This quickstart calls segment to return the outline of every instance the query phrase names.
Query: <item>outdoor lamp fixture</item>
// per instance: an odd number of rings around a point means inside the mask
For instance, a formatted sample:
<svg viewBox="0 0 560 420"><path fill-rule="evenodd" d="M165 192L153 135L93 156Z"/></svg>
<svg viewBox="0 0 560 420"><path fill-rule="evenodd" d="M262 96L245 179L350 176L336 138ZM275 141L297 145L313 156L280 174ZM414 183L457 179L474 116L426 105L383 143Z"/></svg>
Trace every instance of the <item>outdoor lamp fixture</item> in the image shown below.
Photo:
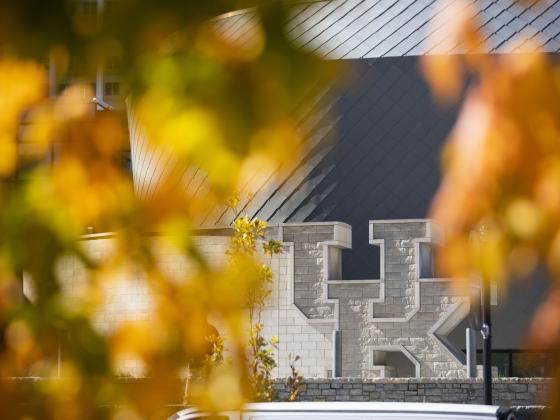
<svg viewBox="0 0 560 420"><path fill-rule="evenodd" d="M92 100L93 103L103 110L113 110L113 107L109 104L100 99L96 98L98 97L93 97Z"/></svg>

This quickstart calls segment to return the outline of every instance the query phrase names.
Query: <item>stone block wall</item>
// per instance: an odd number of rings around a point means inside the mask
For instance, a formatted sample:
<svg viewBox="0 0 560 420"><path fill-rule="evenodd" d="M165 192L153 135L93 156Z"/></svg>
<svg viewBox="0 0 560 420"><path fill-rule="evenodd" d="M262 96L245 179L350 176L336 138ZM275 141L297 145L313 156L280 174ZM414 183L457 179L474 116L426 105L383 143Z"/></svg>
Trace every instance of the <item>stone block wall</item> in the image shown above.
<svg viewBox="0 0 560 420"><path fill-rule="evenodd" d="M275 225L269 228L268 236L284 242L284 252L266 261L273 270L272 294L261 318L266 336L279 338L276 375L281 378L289 374L289 356L301 356L297 367L307 378L331 377L333 356L332 335L334 330L340 330L342 341L342 377L372 378L398 375L399 370L390 364L397 354L411 367L414 377L462 377L466 373L461 359L439 337L453 329L465 316L468 306L448 288L448 282L443 279L419 279L419 245L437 240L435 229L430 220L401 220L397 221L372 221L369 228L370 244L381 248L380 279L361 280L341 279L340 250L352 247L351 227L343 223L329 222ZM139 320L147 318L152 310L150 291L140 269L132 263L103 281L104 306L93 321L99 331L109 331L124 320ZM59 270L69 300L78 306L84 297L89 274L78 262L69 258L60 261ZM158 263L165 273L178 280L188 276L189 262L161 237L154 237L153 244ZM222 264L225 259L225 251L229 244L228 231L208 229L195 239L201 253L211 264ZM115 239L107 234L85 236L83 243L85 251L95 259L110 258ZM141 366L132 361L123 361L123 373L141 376ZM27 294L32 297L32 290L27 286Z"/></svg>
<svg viewBox="0 0 560 420"><path fill-rule="evenodd" d="M282 226L282 241L290 244L293 249L293 288L294 303L308 319L334 319L334 305L327 302L324 267L325 251L323 243L334 240L334 224L315 224L309 223L300 225Z"/></svg>
<svg viewBox="0 0 560 420"><path fill-rule="evenodd" d="M93 326L101 333L109 333L123 322L148 319L153 309L151 291L140 268L132 262L105 276L99 284L98 292L103 300L98 311L92 319ZM84 265L75 258L67 257L60 260L57 266L58 275L61 280L61 287L69 305L81 306L87 299L88 285L92 280ZM152 242L154 254L161 269L172 279L183 281L189 270L189 262L167 242L160 237L155 237ZM203 257L212 264L220 264L224 262L226 249L229 244L229 237L221 235L196 236L195 241ZM82 243L83 250L91 258L97 261L102 261L110 258L114 251L115 239L113 234L93 234L84 237ZM143 375L142 364L137 360L128 358L121 360L116 369L118 374L137 377ZM24 293L33 300L33 289L31 279L24 277Z"/></svg>
<svg viewBox="0 0 560 420"><path fill-rule="evenodd" d="M379 279L361 280L340 279L340 259L334 251L352 247L350 226L341 223L285 225L278 230L278 237L293 251L292 281L288 281L288 286L293 286L293 305L310 325L323 325L341 331L342 343L342 376L370 378L394 375L397 369L386 364L388 354L403 356L413 368L414 376L439 377L465 377L465 369L461 354L440 339L455 327L465 317L469 304L450 290L446 279L420 279L419 254L420 244L437 241L437 230L430 220L413 220L370 221L370 244L381 248L381 267ZM305 355L303 355L302 370L307 369Z"/></svg>
<svg viewBox="0 0 560 420"><path fill-rule="evenodd" d="M112 273L104 276L100 291L103 297L103 303L99 312L93 321L95 327L102 331L110 331L122 321L145 319L150 313L152 309L152 298L144 275L138 266L131 262ZM80 262L73 258L64 258L59 263L57 267L58 272L66 298L71 302L79 304L81 299L85 298L86 286L91 279L88 272ZM153 250L157 262L163 272L173 280L183 281L189 270L189 262L175 249L167 242L159 237L155 237L152 242ZM109 259L114 251L115 240L112 234L95 234L86 236L82 242L83 251L91 258L97 261ZM230 239L226 236L200 236L194 239L203 257L212 264L220 264L224 262L226 249Z"/></svg>
<svg viewBox="0 0 560 420"><path fill-rule="evenodd" d="M275 373L278 377L289 375L289 356L299 355L306 363L299 368L306 377L327 377L332 364L331 338L334 318L332 310L328 320L309 321L308 317L294 304L294 295L301 296L295 291L294 272L297 265L299 278L309 278L318 262L322 261L321 251L313 250L312 241L332 237L334 230L333 224L320 226L303 226L304 232L296 239L309 241L304 245L300 242L287 242L283 253L265 261L273 269L273 282L271 296L261 318L264 325L263 334L268 337L278 336L280 343L276 355L278 367ZM110 332L122 322L147 319L153 309L151 293L141 270L132 263L114 272L110 278L105 278L101 287L104 302L93 320L94 327L104 333ZM80 262L72 258L64 258L59 263L58 270L63 290L70 305L79 305L86 298L87 284L91 279L87 271ZM179 281L188 276L189 262L162 238L156 236L153 241L153 250L160 268L172 279ZM201 255L212 264L222 264L225 260L230 238L225 230L217 234L204 235L204 231L195 240ZM86 236L82 242L83 250L92 258L99 261L110 257L114 251L115 239L112 234L95 234ZM118 372L125 375L142 376L142 365L138 360L128 359L119 363ZM283 233L281 227L270 227L268 236L280 239ZM26 294L32 298L34 290L28 277L24 282ZM321 273L315 272L315 276L322 280Z"/></svg>
<svg viewBox="0 0 560 420"><path fill-rule="evenodd" d="M280 344L278 377L288 373L285 352L302 357L299 367L306 376L317 377L330 376L332 357L331 331L340 330L342 339L342 376L368 378L383 377L395 374L399 371L388 363L396 355L401 355L417 377L465 377L465 366L460 353L440 339L455 327L469 311L467 302L451 290L447 279L420 279L420 245L437 241L438 230L430 220L370 221L370 244L381 248L381 262L380 279L360 280L341 279L339 250L352 247L350 226L340 223L311 223L282 225L274 229L274 237L284 242L288 259L286 268L281 267L276 286L282 289L267 311L271 335L276 323ZM284 325L288 319L299 324L294 326Z"/></svg>
<svg viewBox="0 0 560 420"><path fill-rule="evenodd" d="M347 379L342 378L330 380L324 379L307 380L301 391L299 401L378 401L456 403L478 404L482 402L482 382L474 380L452 380L440 378L410 379L371 380ZM551 416L545 417L546 411L547 392L552 388L551 380L539 378L511 378L494 381L494 405L513 407L517 420L531 420L555 418ZM28 406L36 403L31 387L43 383L43 387L58 386L69 379L57 378L19 377L21 378L5 378L10 389L15 395L22 396L18 401ZM171 391L167 396L165 404L169 409L168 416L183 408L184 382L179 377L169 383ZM157 386L157 379L149 378L128 378L120 378L120 384L126 392L137 392L138 388L147 389ZM286 401L288 396L285 381L279 379L276 385L278 392L277 401Z"/></svg>
<svg viewBox="0 0 560 420"><path fill-rule="evenodd" d="M283 253L271 261L274 277L272 295L262 315L265 336L279 336L279 346L276 355L278 367L274 373L279 377L284 377L290 374L289 357L301 356L298 368L305 377L328 377L332 368L332 333L335 323L335 303L328 300L324 271L324 248L322 243L341 236L340 229L341 224L327 223L310 224L282 225L269 229L270 236L284 243Z"/></svg>
<svg viewBox="0 0 560 420"><path fill-rule="evenodd" d="M299 401L372 401L405 402L456 403L483 404L483 384L481 379L416 378L404 379L367 380L343 378L337 379L328 379L306 380L299 397ZM504 378L493 380L493 396L495 405L510 406L523 406L542 405L546 403L547 393L551 390L552 380L540 378ZM286 399L289 394L284 381L279 381L277 385L278 399L282 401Z"/></svg>

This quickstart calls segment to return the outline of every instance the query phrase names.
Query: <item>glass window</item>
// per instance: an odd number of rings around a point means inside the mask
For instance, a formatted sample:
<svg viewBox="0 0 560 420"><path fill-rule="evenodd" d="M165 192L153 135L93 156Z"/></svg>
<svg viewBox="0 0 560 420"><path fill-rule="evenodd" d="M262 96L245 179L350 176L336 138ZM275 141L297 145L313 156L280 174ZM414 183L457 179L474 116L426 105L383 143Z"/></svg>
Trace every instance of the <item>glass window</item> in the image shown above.
<svg viewBox="0 0 560 420"><path fill-rule="evenodd" d="M512 354L512 376L521 377L554 377L553 358L550 353L542 352L516 352Z"/></svg>
<svg viewBox="0 0 560 420"><path fill-rule="evenodd" d="M433 244L421 242L419 247L420 251L420 256L419 260L420 266L420 278L436 278L437 276L434 269L434 249L432 245Z"/></svg>
<svg viewBox="0 0 560 420"><path fill-rule="evenodd" d="M553 357L549 352L545 352L521 350L493 350L491 359L492 365L498 369L498 377L553 377L554 371ZM477 350L477 364L482 364L483 356L482 351Z"/></svg>
<svg viewBox="0 0 560 420"><path fill-rule="evenodd" d="M105 96L118 96L120 93L120 84L117 82L106 82L105 84L105 88L104 90Z"/></svg>

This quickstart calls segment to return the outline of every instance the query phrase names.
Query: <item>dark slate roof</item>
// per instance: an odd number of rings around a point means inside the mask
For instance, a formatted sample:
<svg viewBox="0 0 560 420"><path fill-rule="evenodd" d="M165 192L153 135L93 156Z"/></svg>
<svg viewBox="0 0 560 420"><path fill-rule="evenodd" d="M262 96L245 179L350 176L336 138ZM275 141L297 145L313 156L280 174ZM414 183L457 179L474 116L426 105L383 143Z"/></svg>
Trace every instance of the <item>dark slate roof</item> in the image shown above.
<svg viewBox="0 0 560 420"><path fill-rule="evenodd" d="M240 213L245 213L273 223L316 221L343 221L353 226L353 251L345 253L343 261L344 278L364 278L373 276L372 254L377 249L368 245L368 221L374 219L424 218L440 179L438 158L440 149L456 118L456 108L439 108L434 104L431 93L418 69L418 57L394 57L349 61L348 80L328 90L317 102L302 122L307 152L297 156L295 165L283 173L274 174L251 186L254 196L250 202L239 207ZM172 156L153 151L132 118L131 137L136 139L132 145L135 184L140 194L149 194L157 185L157 180L173 166ZM223 210L211 211L200 223L201 226L225 225L231 222L234 215ZM185 187L194 193L205 183L204 173L190 167L184 174Z"/></svg>
<svg viewBox="0 0 560 420"><path fill-rule="evenodd" d="M455 6L461 10L463 2L475 10L477 22L487 41L482 52L515 52L520 46L520 39L533 39L545 52L560 52L560 0L517 1L513 0L419 0L332 0L327 1L302 2L296 9L288 27L289 34L297 43L329 59L352 58L366 58L466 52L461 45L446 45L440 17ZM227 15L215 22L229 38L238 42L249 41L251 36L250 28L255 21L251 9Z"/></svg>
<svg viewBox="0 0 560 420"><path fill-rule="evenodd" d="M438 107L433 101L430 91L418 69L418 59L414 57L379 58L352 62L352 82L345 89L332 89L317 107L321 109L324 103L331 104L330 111L315 121L309 136L316 144L298 166L278 184L266 184L257 192L249 209L250 214L273 223L313 221L341 221L353 226L353 251L346 253L344 260L345 278L363 278L372 275L372 254L374 250L368 243L368 221L374 219L424 218L440 179L439 164L439 152L456 118L457 109Z"/></svg>
<svg viewBox="0 0 560 420"><path fill-rule="evenodd" d="M303 3L296 8L288 26L289 35L300 45L328 59L352 59L354 70L349 84L342 90L331 90L314 109L305 124L309 128L308 141L314 145L294 170L279 183L266 182L256 194L248 211L260 218L274 223L310 221L344 221L353 226L353 250L345 253L343 261L344 278L365 278L373 276L372 255L375 251L368 243L368 221L372 219L418 218L425 217L432 197L439 183L439 151L456 118L456 109L440 109L433 103L428 88L418 70L417 56L428 54L465 53L464 47L443 42L446 30L441 27L441 16L450 8L465 4L477 11L476 19L485 38L484 52L514 53L521 47L520 39L531 40L546 52L560 52L560 1L463 0L334 0ZM216 24L236 43L250 42L255 17L249 9L217 20ZM228 221L225 214L215 222L219 224Z"/></svg>
<svg viewBox="0 0 560 420"><path fill-rule="evenodd" d="M277 179L268 173L256 191L250 205L241 209L273 223L311 221L344 221L353 226L353 250L345 253L343 264L344 278L371 278L374 247L368 246L368 220L425 217L440 178L438 161L440 149L456 118L456 109L440 109L432 101L430 92L418 70L418 55L434 53L462 52L460 45L449 49L437 40L444 33L435 26L436 2L431 0L334 0L303 3L296 10L288 29L296 42L329 58L346 58L353 67L349 82L339 89L331 88L314 106L302 123L301 130L306 133L308 152L297 157L296 164ZM534 39L547 51L560 52L560 0L541 0L531 5L508 0L469 0L479 11L478 18L482 31L487 34L488 52L514 52L518 33ZM151 148L131 112L130 128L132 144L132 162L135 185L140 195L149 195L157 186L161 177L175 165L173 155ZM251 42L253 17L252 11L241 11L218 19L214 22L235 43ZM204 189L205 175L195 168L188 168L184 175L185 187L194 194ZM221 209L215 209L198 222L202 226L223 225L231 222L233 215ZM449 8L463 0L437 0Z"/></svg>

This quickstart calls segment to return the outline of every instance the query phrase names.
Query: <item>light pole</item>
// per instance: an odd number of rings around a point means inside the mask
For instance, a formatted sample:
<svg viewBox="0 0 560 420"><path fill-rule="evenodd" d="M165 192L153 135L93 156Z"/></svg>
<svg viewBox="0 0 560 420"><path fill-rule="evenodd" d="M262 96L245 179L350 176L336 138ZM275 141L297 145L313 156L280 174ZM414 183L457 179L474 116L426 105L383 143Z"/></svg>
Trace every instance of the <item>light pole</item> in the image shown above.
<svg viewBox="0 0 560 420"><path fill-rule="evenodd" d="M481 299L481 287L472 285L471 288L470 304L469 325L466 331L466 345L467 367L467 376L470 378L477 378L477 339L476 332L481 330L482 326Z"/></svg>
<svg viewBox="0 0 560 420"><path fill-rule="evenodd" d="M482 281L481 293L482 307L482 323L481 332L483 340L483 371L484 393L484 403L487 405L492 405L492 372L491 353L492 349L491 340L491 316L490 293L490 287L489 282L484 279Z"/></svg>
<svg viewBox="0 0 560 420"><path fill-rule="evenodd" d="M492 351L491 338L491 328L490 281L483 273L481 281L482 282L480 291L481 297L481 311L482 323L480 330L483 341L483 373L484 395L484 404L488 405L492 405L492 368L491 355ZM485 241L486 232L486 228L483 224L479 230L478 235L479 245Z"/></svg>

